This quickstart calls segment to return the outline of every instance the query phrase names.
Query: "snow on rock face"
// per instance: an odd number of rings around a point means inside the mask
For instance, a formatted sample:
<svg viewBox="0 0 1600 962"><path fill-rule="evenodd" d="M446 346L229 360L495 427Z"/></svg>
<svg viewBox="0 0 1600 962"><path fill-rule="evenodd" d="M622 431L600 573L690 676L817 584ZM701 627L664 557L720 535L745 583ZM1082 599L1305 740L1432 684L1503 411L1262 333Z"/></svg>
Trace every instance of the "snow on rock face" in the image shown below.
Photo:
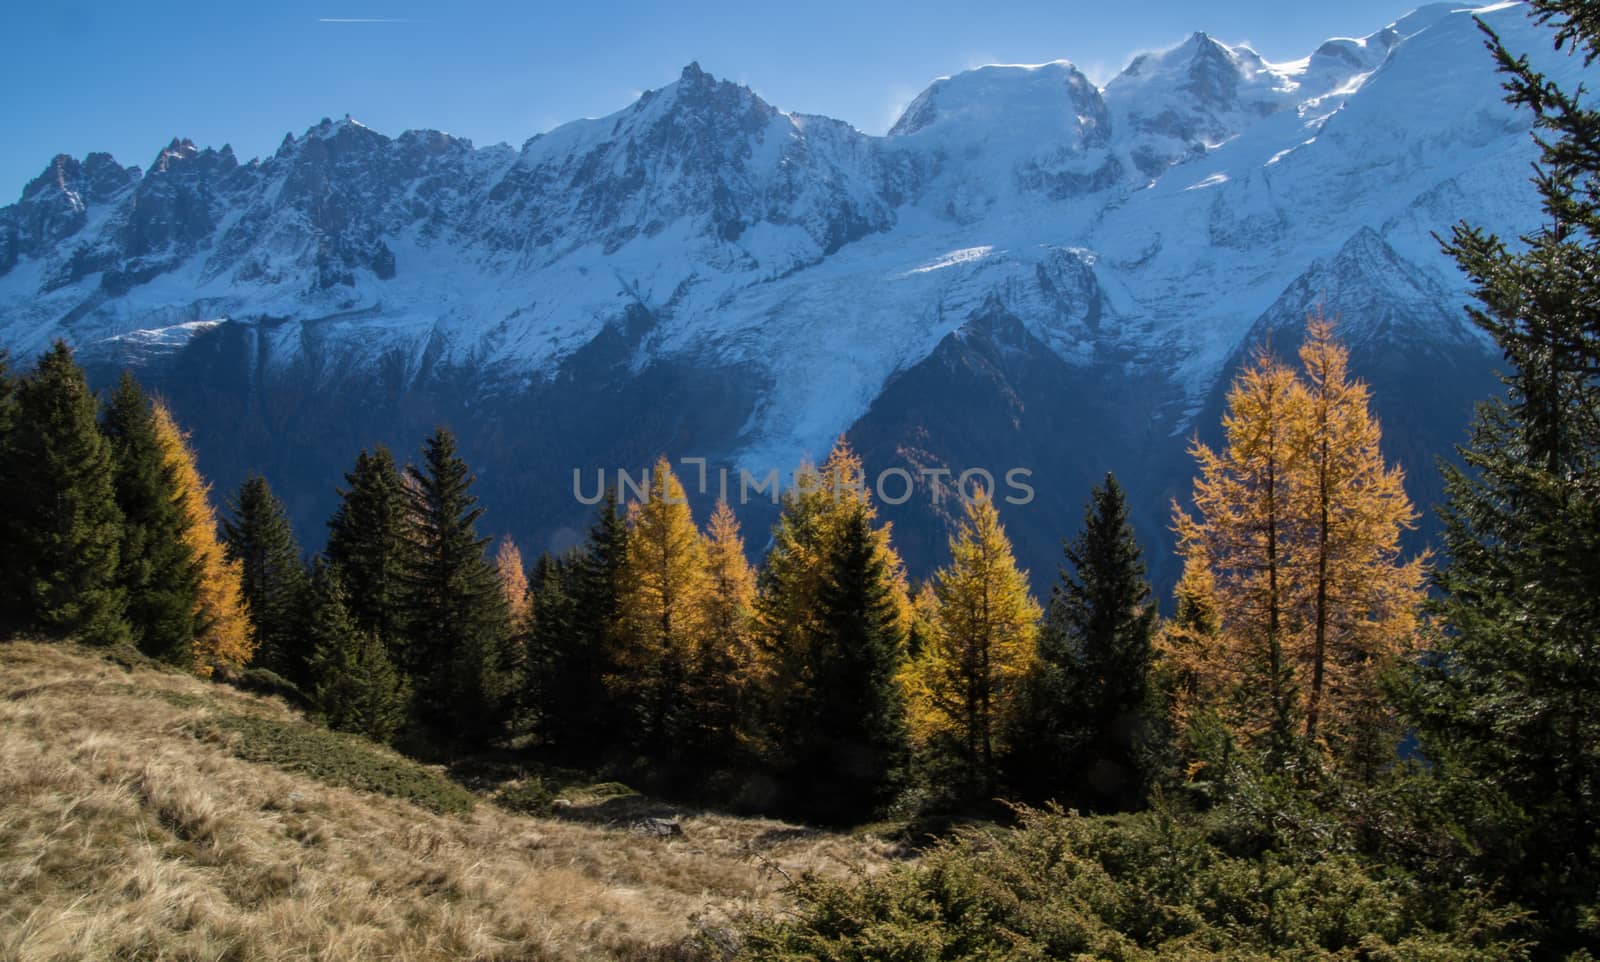
<svg viewBox="0 0 1600 962"><path fill-rule="evenodd" d="M1376 231L1363 226L1331 257L1317 259L1258 320L1251 332L1251 341L1272 337L1274 342L1297 343L1309 314L1318 311L1336 322L1342 341L1357 348L1370 344L1394 343L1396 339L1426 342L1445 347L1474 342L1478 336L1468 325L1463 312L1450 309L1451 299L1435 278L1398 254Z"/></svg>
<svg viewBox="0 0 1600 962"><path fill-rule="evenodd" d="M1383 323L1455 338L1436 318L1456 314L1465 286L1429 235L1464 217L1508 235L1527 228L1527 123L1507 107L1469 11L1436 4L1360 39L1332 39L1299 61L1275 63L1202 34L1134 62L1100 91L1069 63L984 67L933 82L883 138L828 118L786 113L691 63L677 80L607 117L565 124L522 145L481 147L433 130L386 136L349 119L318 123L267 158L240 164L231 151L174 140L144 174L101 155L56 158L0 216L0 343L25 357L57 337L133 360L175 350L214 319L260 329L278 366L315 351L320 371L382 370L404 381L446 365L485 371L484 390L512 390L543 377L625 318L634 369L659 359L751 369L766 392L741 441L746 452L817 451L860 416L893 376L917 364L972 317L999 307L1070 365L1125 364L1164 377L1189 398L1203 396L1264 312L1306 286L1376 275L1404 306ZM1564 81L1582 76L1581 62L1549 55L1549 37L1514 4L1482 12L1513 47L1544 58Z"/></svg>
<svg viewBox="0 0 1600 962"><path fill-rule="evenodd" d="M1173 50L1136 57L1106 88L1106 98L1127 128L1127 140L1139 142L1138 167L1151 176L1191 149L1220 144L1263 117L1293 106L1296 85L1285 70L1274 68L1248 47L1229 47L1198 32ZM1174 146L1165 154L1158 153L1157 142L1165 140Z"/></svg>
<svg viewBox="0 0 1600 962"><path fill-rule="evenodd" d="M1106 88L1106 98L1118 121L1121 142L1135 168L1146 178L1159 178L1170 166L1199 158L1266 119L1283 112L1301 114L1318 108L1329 95L1353 92L1361 79L1379 64L1396 39L1391 27L1365 40L1330 40L1305 60L1282 64L1269 63L1247 46L1230 47L1200 32L1169 51L1136 57Z"/></svg>
<svg viewBox="0 0 1600 962"><path fill-rule="evenodd" d="M174 140L156 159L135 190L132 205L122 229L122 250L127 258L138 259L169 255L175 258L186 256L210 239L233 200L234 192L251 186L249 179L235 180L239 165L230 148L200 150L189 140Z"/></svg>
<svg viewBox="0 0 1600 962"><path fill-rule="evenodd" d="M683 217L711 242L737 246L745 232L758 225L795 229L812 250L782 255L779 269L789 270L892 223L892 215L873 183L873 156L862 135L832 121L785 116L746 88L714 79L692 63L675 84L647 93L631 107L607 118L570 124L528 141L515 167L494 187L487 198L506 229L489 235L492 242L526 252L536 263L553 261L595 241L610 255L636 238L655 238ZM742 250L745 267L757 268L762 251Z"/></svg>
<svg viewBox="0 0 1600 962"><path fill-rule="evenodd" d="M994 65L977 68L954 77L937 80L908 106L887 136L908 137L933 131L945 144L967 142L1001 132L1011 132L1016 140L1036 146L1041 143L1077 151L1106 144L1109 134L1109 121L1099 92L1077 68L1065 60L1039 65Z"/></svg>
<svg viewBox="0 0 1600 962"><path fill-rule="evenodd" d="M888 134L888 144L917 171L916 203L957 221L971 221L1015 195L1061 200L1108 187L1119 176L1116 162L1107 149L1111 136L1111 118L1099 91L1075 66L1065 60L1039 65L990 65L936 81L909 105Z"/></svg>
<svg viewBox="0 0 1600 962"><path fill-rule="evenodd" d="M25 186L20 201L0 211L0 276L4 276L24 256L37 257L49 252L51 247L82 230L87 223L89 209L110 204L139 181L138 168L122 168L106 153L91 153L81 162L67 155L56 155L45 171Z"/></svg>

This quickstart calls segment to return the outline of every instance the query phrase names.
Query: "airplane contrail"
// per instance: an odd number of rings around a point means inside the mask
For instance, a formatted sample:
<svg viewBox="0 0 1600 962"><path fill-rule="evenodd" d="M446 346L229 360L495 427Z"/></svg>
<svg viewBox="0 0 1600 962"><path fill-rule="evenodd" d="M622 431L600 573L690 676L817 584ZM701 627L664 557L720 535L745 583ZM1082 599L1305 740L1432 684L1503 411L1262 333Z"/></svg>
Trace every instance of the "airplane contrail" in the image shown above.
<svg viewBox="0 0 1600 962"><path fill-rule="evenodd" d="M431 22L426 20L395 18L319 18L317 22L326 23L382 23L417 24Z"/></svg>

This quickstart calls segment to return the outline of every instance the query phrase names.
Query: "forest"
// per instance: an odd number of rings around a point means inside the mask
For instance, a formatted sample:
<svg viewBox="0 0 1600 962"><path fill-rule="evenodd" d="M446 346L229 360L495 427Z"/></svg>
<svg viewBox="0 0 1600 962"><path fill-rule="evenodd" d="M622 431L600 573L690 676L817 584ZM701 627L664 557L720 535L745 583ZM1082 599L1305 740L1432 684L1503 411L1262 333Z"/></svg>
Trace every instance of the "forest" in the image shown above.
<svg viewBox="0 0 1600 962"><path fill-rule="evenodd" d="M130 375L98 398L65 343L16 372L0 356L1 634L119 647L303 707L327 724L432 760L509 753L543 766L584 769L699 805L845 827L897 818L927 844L918 862L861 880L794 879L796 912L747 920L735 954L750 959L1592 959L1600 940L1600 356L1600 115L1489 37L1514 104L1531 113L1544 153L1536 174L1547 226L1512 242L1460 224L1444 242L1476 290L1470 316L1505 352L1504 394L1484 400L1447 478L1443 544L1407 557L1401 538L1419 519L1332 318L1313 315L1292 358L1261 346L1231 385L1220 445L1191 442L1196 478L1170 511L1183 574L1163 617L1114 475L1087 493L1081 530L1065 534L1058 581L1039 599L1014 559L1000 505L982 492L963 500L945 566L925 583L910 583L846 438L796 477L758 564L728 504L696 520L666 452L650 470L648 496L625 503L608 495L579 548L527 561L512 541L492 538L452 431L440 426L408 460L380 446L355 455L321 549L308 555L264 477L215 498L181 424ZM1589 3L1536 3L1573 56L1600 56L1600 16Z"/></svg>

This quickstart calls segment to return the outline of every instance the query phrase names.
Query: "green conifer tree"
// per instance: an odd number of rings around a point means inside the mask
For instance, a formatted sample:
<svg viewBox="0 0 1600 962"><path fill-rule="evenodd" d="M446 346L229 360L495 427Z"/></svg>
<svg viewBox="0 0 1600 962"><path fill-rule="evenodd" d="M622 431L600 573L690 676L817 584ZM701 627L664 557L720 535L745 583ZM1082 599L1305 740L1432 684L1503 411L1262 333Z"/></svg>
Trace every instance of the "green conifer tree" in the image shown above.
<svg viewBox="0 0 1600 962"><path fill-rule="evenodd" d="M541 732L564 760L592 762L620 744L625 726L625 709L616 703L602 680L616 673L621 579L626 556L627 529L625 516L612 490L602 503L581 551L571 559L545 559L535 577L535 646L541 666Z"/></svg>
<svg viewBox="0 0 1600 962"><path fill-rule="evenodd" d="M1547 223L1516 246L1468 225L1458 226L1447 248L1476 287L1472 318L1499 343L1509 364L1507 397L1481 404L1464 456L1467 469L1446 466L1448 505L1443 511L1447 567L1438 574L1439 597L1434 613L1445 625L1434 656L1421 662L1406 695L1425 750L1440 775L1466 784L1469 797L1499 799L1513 815L1471 831L1483 849L1485 867L1500 873L1510 893L1536 912L1547 929L1543 953L1553 958L1600 939L1596 891L1600 891L1600 655L1600 390L1600 153L1600 112L1576 92L1561 90L1490 34L1489 44L1505 77L1509 103L1531 111L1543 151L1536 179ZM1558 48L1592 62L1600 53L1600 21L1589 2L1533 0L1530 14L1555 26Z"/></svg>
<svg viewBox="0 0 1600 962"><path fill-rule="evenodd" d="M382 741L389 741L403 724L409 696L404 680L389 658L385 647L373 632L359 628L351 617L335 570L321 565L307 584L309 608L305 624L306 638L312 649L306 670L312 683L313 701L331 728Z"/></svg>
<svg viewBox="0 0 1600 962"><path fill-rule="evenodd" d="M7 438L15 426L16 414L16 398L18 387L17 379L11 368L9 351L0 347L0 450L3 450Z"/></svg>
<svg viewBox="0 0 1600 962"><path fill-rule="evenodd" d="M405 641L402 573L406 564L411 505L403 480L389 449L380 445L371 452L361 451L351 472L344 474L347 487L339 491L341 501L328 523L329 533L325 555L344 585L352 618L360 629L376 634L389 648L391 659L402 666L409 661L402 647Z"/></svg>
<svg viewBox="0 0 1600 962"><path fill-rule="evenodd" d="M453 432L440 427L425 441L422 466L408 466L414 523L410 533L402 581L411 675L419 718L460 740L481 740L500 732L513 683L508 670L512 637L510 612L496 572L484 553L490 539L477 536L476 524L483 512L470 490L474 480L465 461L458 456Z"/></svg>
<svg viewBox="0 0 1600 962"><path fill-rule="evenodd" d="M5 580L16 587L18 617L24 626L58 638L73 638L91 643L112 644L130 641L125 594L118 580L123 523L115 492L116 465L110 447L97 422L98 404L69 348L59 340L17 389L15 428L10 432L0 470L0 488L6 499L0 525Z"/></svg>
<svg viewBox="0 0 1600 962"><path fill-rule="evenodd" d="M222 522L222 534L228 557L237 561L242 569L242 590L256 637L256 649L251 663L265 668L302 687L309 685L309 659L311 651L305 635L307 572L285 508L263 476L251 474L227 503L228 517Z"/></svg>
<svg viewBox="0 0 1600 962"><path fill-rule="evenodd" d="M17 387L16 379L11 370L9 351L0 347L0 437L5 436L15 424L15 398Z"/></svg>
<svg viewBox="0 0 1600 962"><path fill-rule="evenodd" d="M898 678L905 654L904 599L896 596L897 585L868 512L860 506L849 509L829 547L819 588L815 633L792 689L779 695L782 740L778 748L785 778L787 809L827 823L864 819L891 799L904 777L908 748L905 708Z"/></svg>
<svg viewBox="0 0 1600 962"><path fill-rule="evenodd" d="M1094 810L1126 810L1142 803L1147 777L1145 761L1154 747L1150 740L1162 727L1151 687L1152 645L1157 617L1140 549L1129 521L1124 492L1109 472L1103 484L1093 489L1079 536L1063 546L1066 559L1052 592L1039 640L1039 658L1025 688L1023 719L1016 750L1018 782L1045 796Z"/></svg>
<svg viewBox="0 0 1600 962"><path fill-rule="evenodd" d="M7 451L16 418L16 400L18 381L11 369L9 352L0 347L0 471L4 471L8 456ZM8 636L22 627L23 615L22 597L15 570L4 559L0 559L0 635ZM10 509L0 508L0 513Z"/></svg>
<svg viewBox="0 0 1600 962"><path fill-rule="evenodd" d="M118 583L127 600L127 616L134 643L149 656L180 665L189 662L196 634L200 576L196 558L184 535L184 522L178 478L167 462L159 438L151 401L131 375L125 371L105 410L101 427L109 440L116 467L115 484L117 502L123 517Z"/></svg>
<svg viewBox="0 0 1600 962"><path fill-rule="evenodd" d="M555 556L547 552L538 557L529 576L530 608L525 675L521 697L522 708L545 750L566 761L582 761L583 728L574 722L591 708L574 690L587 680L590 690L603 689L599 677L586 678L583 672L574 672L571 660L575 655L574 636L577 631L573 594L574 570L578 562L576 555Z"/></svg>
<svg viewBox="0 0 1600 962"><path fill-rule="evenodd" d="M841 547L844 532L860 522L868 526L876 559L870 567L880 581L870 589L876 594L880 589L892 600L901 630L908 632L914 621L903 566L892 545L890 524L878 525L862 461L841 436L821 466L805 464L796 472L793 486L784 493L782 509L757 580L755 642L762 661L755 701L759 706L756 720L773 766L803 776L810 766L792 761L814 737L806 728L811 725L816 696L813 687L817 665L826 663L835 643L821 620L824 607L821 596Z"/></svg>

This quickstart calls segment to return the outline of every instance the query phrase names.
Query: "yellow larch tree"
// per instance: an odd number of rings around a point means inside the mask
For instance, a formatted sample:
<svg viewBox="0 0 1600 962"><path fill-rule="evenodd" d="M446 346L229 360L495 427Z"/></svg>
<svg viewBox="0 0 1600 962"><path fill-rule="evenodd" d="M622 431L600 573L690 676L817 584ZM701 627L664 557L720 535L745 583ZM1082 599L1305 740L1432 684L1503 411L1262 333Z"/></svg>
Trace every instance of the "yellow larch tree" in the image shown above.
<svg viewBox="0 0 1600 962"><path fill-rule="evenodd" d="M755 645L756 575L745 554L745 546L736 517L726 500L719 500L709 521L704 541L705 577L701 596L700 631L690 654L686 697L694 717L685 734L693 750L702 754L702 763L714 767L727 761L749 735L755 696L763 689L770 667Z"/></svg>
<svg viewBox="0 0 1600 962"><path fill-rule="evenodd" d="M1370 389L1349 375L1348 351L1333 338L1333 324L1318 312L1309 317L1307 335L1299 352L1304 372L1306 401L1298 409L1296 448L1303 453L1291 484L1292 513L1300 520L1304 536L1296 547L1296 597L1301 630L1297 659L1306 667L1305 734L1340 756L1369 754L1382 748L1355 744L1370 735L1379 718L1379 676L1416 647L1426 555L1401 562L1400 534L1415 525L1417 514L1405 492L1402 469L1386 464L1380 449L1381 428L1369 409Z"/></svg>
<svg viewBox="0 0 1600 962"><path fill-rule="evenodd" d="M1293 370L1263 348L1232 384L1223 421L1225 444L1217 451L1196 439L1190 447L1199 469L1192 495L1196 516L1173 503L1179 547L1188 564L1209 567L1217 610L1222 613L1220 641L1176 653L1195 675L1200 690L1223 695L1215 707L1226 724L1249 743L1262 745L1271 759L1283 759L1295 734L1300 702L1294 660L1294 602L1290 547L1298 535L1289 488L1298 455L1295 448L1305 395Z"/></svg>
<svg viewBox="0 0 1600 962"><path fill-rule="evenodd" d="M497 549L495 560L496 572L508 606L517 625L525 625L531 613L531 597L529 583L521 552L510 536L503 536Z"/></svg>
<svg viewBox="0 0 1600 962"><path fill-rule="evenodd" d="M1020 690L1020 683L1037 657L1037 638L1041 607L1029 594L1027 573L1019 569L992 498L983 496L967 500L965 519L950 539L951 564L935 574L933 590L937 600L928 637L906 675L913 735L922 743L950 745L960 757L971 790L981 792L993 786L1000 738Z"/></svg>
<svg viewBox="0 0 1600 962"><path fill-rule="evenodd" d="M1190 601L1191 626L1168 627L1161 641L1164 660L1178 685L1174 706L1181 724L1198 705L1213 709L1236 735L1280 761L1299 738L1341 762L1383 756L1380 736L1391 735L1379 709L1379 677L1416 645L1426 556L1402 561L1400 539L1417 516L1405 493L1403 473L1381 457L1381 428L1369 411L1370 389L1348 372L1348 352L1334 339L1331 322L1315 313L1299 352L1304 378L1263 350L1234 382L1224 423L1226 443L1219 452L1197 442L1191 447L1199 468L1193 494L1195 516L1174 504L1175 524L1186 566L1178 601Z"/></svg>
<svg viewBox="0 0 1600 962"><path fill-rule="evenodd" d="M686 707L683 703L685 682L695 646L703 631L707 582L706 547L692 517L684 488L664 456L652 466L649 493L645 500L629 505L627 540L618 601L623 643L619 656L621 672L610 679L615 694L637 706L641 727L636 740L642 743L666 740Z"/></svg>
<svg viewBox="0 0 1600 962"><path fill-rule="evenodd" d="M1158 660L1170 698L1172 714L1179 730L1186 728L1196 711L1221 703L1234 680L1220 627L1220 614L1213 575L1208 560L1200 546L1190 545L1175 592L1175 608L1173 617L1162 622L1155 639Z"/></svg>
<svg viewBox="0 0 1600 962"><path fill-rule="evenodd" d="M237 667L248 662L255 648L242 591L242 564L227 557L220 538L215 510L209 499L210 487L198 471L195 456L186 436L165 404L159 398L153 404L158 438L164 460L174 475L180 492L184 539L192 551L200 574L193 665L198 674L209 676L217 665Z"/></svg>
<svg viewBox="0 0 1600 962"><path fill-rule="evenodd" d="M709 521L705 537L706 581L703 605L704 640L732 667L741 688L747 688L759 681L764 669L754 647L756 588L756 574L746 555L744 542L737 519L726 500L719 500Z"/></svg>
<svg viewBox="0 0 1600 962"><path fill-rule="evenodd" d="M533 597L527 573L520 550L510 536L502 536L496 551L494 564L498 581L511 617L512 642L507 646L507 655L504 665L505 669L518 679L525 678L529 665L528 645L534 628Z"/></svg>
<svg viewBox="0 0 1600 962"><path fill-rule="evenodd" d="M939 601L931 580L922 582L910 596L911 616L911 626L908 636L907 654L911 657L915 657L925 645L931 636L938 617Z"/></svg>

